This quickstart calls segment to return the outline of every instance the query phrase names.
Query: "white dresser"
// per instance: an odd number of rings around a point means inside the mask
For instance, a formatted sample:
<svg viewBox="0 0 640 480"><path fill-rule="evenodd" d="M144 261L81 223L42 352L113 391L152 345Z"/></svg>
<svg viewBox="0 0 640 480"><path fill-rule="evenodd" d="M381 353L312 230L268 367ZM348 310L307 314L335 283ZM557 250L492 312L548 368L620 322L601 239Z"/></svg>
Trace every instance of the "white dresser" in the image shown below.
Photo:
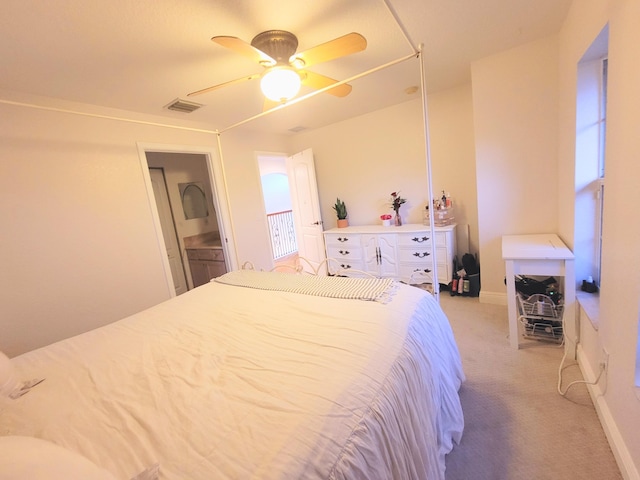
<svg viewBox="0 0 640 480"><path fill-rule="evenodd" d="M330 229L324 232L325 244L329 274L335 274L339 269L345 274L352 269L354 277L363 271L381 277L392 277L407 283L433 283L432 256L435 251L439 284L447 284L451 281L453 272L453 260L456 253L456 224L435 228L435 238L431 239L431 232L427 226L420 224L407 224L399 227L369 226L354 226Z"/></svg>

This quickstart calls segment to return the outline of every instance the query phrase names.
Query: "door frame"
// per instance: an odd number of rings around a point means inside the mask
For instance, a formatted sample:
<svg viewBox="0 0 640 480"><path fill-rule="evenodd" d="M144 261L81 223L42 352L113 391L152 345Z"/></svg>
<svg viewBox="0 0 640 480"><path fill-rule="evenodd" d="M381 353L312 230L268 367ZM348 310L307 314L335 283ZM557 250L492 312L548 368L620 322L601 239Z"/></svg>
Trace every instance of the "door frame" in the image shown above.
<svg viewBox="0 0 640 480"><path fill-rule="evenodd" d="M150 209L158 248L159 250L167 288L170 297L176 297L170 265L166 253L166 247L162 232L162 228L151 181L148 162L146 156L146 152L199 154L204 156L209 176L209 182L213 196L213 202L216 214L227 270L236 270L238 265L233 226L229 207L227 187L220 153L210 146L205 147L149 143L138 142L137 146L140 165L147 194L148 205Z"/></svg>

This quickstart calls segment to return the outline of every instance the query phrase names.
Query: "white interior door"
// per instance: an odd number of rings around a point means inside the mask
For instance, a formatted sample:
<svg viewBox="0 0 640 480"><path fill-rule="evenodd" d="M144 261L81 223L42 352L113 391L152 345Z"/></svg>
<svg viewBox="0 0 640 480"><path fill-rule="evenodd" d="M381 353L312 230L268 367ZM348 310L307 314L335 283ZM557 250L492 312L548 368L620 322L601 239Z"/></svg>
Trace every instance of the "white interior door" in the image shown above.
<svg viewBox="0 0 640 480"><path fill-rule="evenodd" d="M176 295L180 295L188 290L184 268L175 229L173 216L168 196L164 174L162 168L149 168L150 176L156 202L166 249L175 289Z"/></svg>
<svg viewBox="0 0 640 480"><path fill-rule="evenodd" d="M312 149L308 149L287 158L287 169L293 208L293 213L298 245L299 256L308 261L310 266L303 260L301 264L305 270L310 271L314 268L321 276L326 274L325 252L323 234L323 229L321 217Z"/></svg>

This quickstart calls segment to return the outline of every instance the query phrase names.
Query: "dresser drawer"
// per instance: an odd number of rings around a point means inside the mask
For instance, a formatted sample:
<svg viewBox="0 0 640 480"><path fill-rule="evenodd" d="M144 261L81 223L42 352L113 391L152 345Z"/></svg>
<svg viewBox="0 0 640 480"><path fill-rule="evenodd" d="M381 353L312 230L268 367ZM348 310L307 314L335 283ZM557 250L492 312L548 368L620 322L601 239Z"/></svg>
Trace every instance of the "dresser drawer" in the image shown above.
<svg viewBox="0 0 640 480"><path fill-rule="evenodd" d="M402 247L407 246L418 246L423 247L426 245L430 246L432 242L431 241L431 236L430 232L420 232L418 233L407 233L399 234L397 237L398 246Z"/></svg>
<svg viewBox="0 0 640 480"><path fill-rule="evenodd" d="M400 262L419 262L423 260L431 262L431 257L434 253L430 247L431 246L422 246L424 247L400 248L398 253ZM436 248L435 252L437 264L447 264L447 248Z"/></svg>
<svg viewBox="0 0 640 480"><path fill-rule="evenodd" d="M328 270L330 274L334 274L339 273L342 275L351 275L350 272L353 271L353 275L356 276L361 275L365 276L364 272L363 274L364 267L363 263L358 259L357 260L339 259L335 259L328 260Z"/></svg>
<svg viewBox="0 0 640 480"><path fill-rule="evenodd" d="M433 277L431 263L428 266L424 265L401 264L399 267L399 274L401 279L407 283L432 283Z"/></svg>
<svg viewBox="0 0 640 480"><path fill-rule="evenodd" d="M328 258L332 258L339 261L346 260L357 260L362 258L362 252L360 247L356 244L352 245L342 245L338 246L334 245L327 245L326 249Z"/></svg>
<svg viewBox="0 0 640 480"><path fill-rule="evenodd" d="M403 263L412 262L419 262L423 260L428 261L430 264L432 254L430 245L423 245L421 246L416 246L409 248L400 248L398 251L398 256L399 262Z"/></svg>
<svg viewBox="0 0 640 480"><path fill-rule="evenodd" d="M359 246L360 242L360 235L356 234L325 234L325 241L328 247L329 245L340 246L347 246L351 247L355 246Z"/></svg>

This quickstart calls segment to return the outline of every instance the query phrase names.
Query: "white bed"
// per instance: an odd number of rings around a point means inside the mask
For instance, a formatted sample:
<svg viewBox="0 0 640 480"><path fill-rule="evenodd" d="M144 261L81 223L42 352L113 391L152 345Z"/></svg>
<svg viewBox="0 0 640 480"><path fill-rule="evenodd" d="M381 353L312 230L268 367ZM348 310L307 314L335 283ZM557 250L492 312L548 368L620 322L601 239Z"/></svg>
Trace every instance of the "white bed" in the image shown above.
<svg viewBox="0 0 640 480"><path fill-rule="evenodd" d="M464 378L459 355L448 320L433 297L420 288L385 282L385 295L374 301L317 296L320 290L308 289L307 294L231 285L215 281L138 314L93 331L13 358L20 379L46 378L19 399L0 398L0 439L6 443L22 437L43 439L82 457L118 479L131 479L145 471L149 479L159 470L160 479L350 479L444 479L444 456L462 436L463 416L457 392ZM283 273L232 272L221 279L240 283L300 276ZM317 277L334 284L328 291L347 293L345 281L353 285L370 280ZM14 446L17 455L28 446Z"/></svg>

